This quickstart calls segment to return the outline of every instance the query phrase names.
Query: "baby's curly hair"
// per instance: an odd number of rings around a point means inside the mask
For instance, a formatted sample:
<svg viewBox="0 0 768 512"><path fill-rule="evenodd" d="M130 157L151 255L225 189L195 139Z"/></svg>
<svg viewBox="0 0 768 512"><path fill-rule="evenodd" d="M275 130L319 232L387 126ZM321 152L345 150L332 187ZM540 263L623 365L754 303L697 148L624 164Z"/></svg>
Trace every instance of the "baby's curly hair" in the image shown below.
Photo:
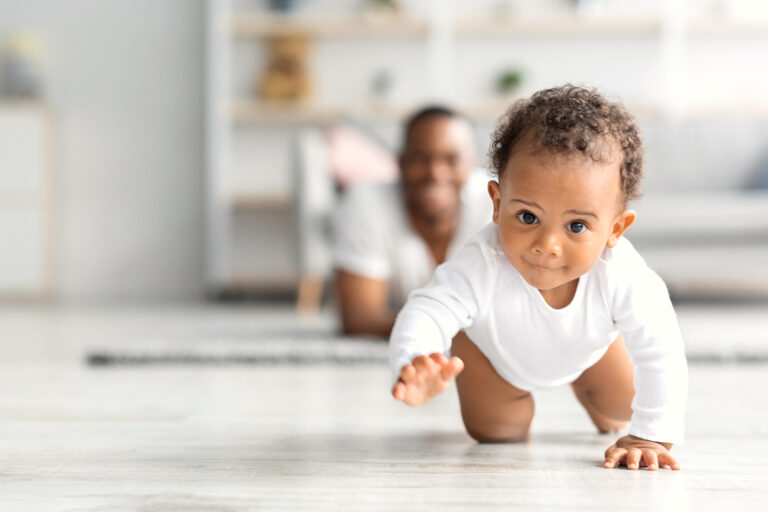
<svg viewBox="0 0 768 512"><path fill-rule="evenodd" d="M502 118L492 137L489 154L493 174L500 179L516 145L525 139L525 144L555 152L580 153L598 162L610 161L614 151L605 152L607 148L621 148L623 159L620 169L621 186L626 203L640 196L640 183L642 179L644 150L642 141L633 116L620 104L610 102L595 90L567 84L537 92L527 99L519 100L512 105Z"/></svg>

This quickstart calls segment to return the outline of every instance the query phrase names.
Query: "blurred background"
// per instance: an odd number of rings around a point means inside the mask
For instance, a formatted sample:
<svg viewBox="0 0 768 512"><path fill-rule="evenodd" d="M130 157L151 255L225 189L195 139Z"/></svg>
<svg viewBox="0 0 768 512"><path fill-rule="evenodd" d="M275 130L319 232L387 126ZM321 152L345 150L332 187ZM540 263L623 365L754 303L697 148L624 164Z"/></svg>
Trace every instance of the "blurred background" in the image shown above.
<svg viewBox="0 0 768 512"><path fill-rule="evenodd" d="M497 118L514 99L565 82L596 87L611 98L621 100L638 116L648 150L645 196L635 207L641 215L629 236L679 301L768 299L768 3L756 0L487 0L420 1L408 0L235 0L91 1L0 0L0 297L9 302L42 298L61 304L164 301L188 302L229 298L259 298L316 309L329 306L328 218L343 189L353 183L394 177L386 172L399 147L401 122L410 111L426 103L441 102L457 108L474 121L480 163L485 163L489 137Z"/></svg>

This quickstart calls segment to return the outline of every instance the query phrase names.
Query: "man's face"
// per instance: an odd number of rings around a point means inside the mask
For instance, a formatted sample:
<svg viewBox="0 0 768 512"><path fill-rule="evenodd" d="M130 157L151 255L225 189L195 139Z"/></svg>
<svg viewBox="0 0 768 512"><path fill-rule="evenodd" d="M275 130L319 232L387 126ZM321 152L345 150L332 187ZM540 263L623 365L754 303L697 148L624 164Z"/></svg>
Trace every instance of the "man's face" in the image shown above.
<svg viewBox="0 0 768 512"><path fill-rule="evenodd" d="M494 181L489 182L489 192L494 204L493 220L499 227L500 244L506 257L529 284L540 290L553 290L572 283L592 268L606 246L613 247L621 234L634 220L634 212L624 210L620 182L618 157L609 163L599 163L585 157L541 152L532 153L523 149L513 153L504 171L501 185Z"/></svg>
<svg viewBox="0 0 768 512"><path fill-rule="evenodd" d="M433 221L456 214L460 204L460 192L474 165L474 149L472 133L468 123L462 119L443 116L436 116L423 119L413 126L400 159L403 185L409 209L413 214L426 221Z"/></svg>

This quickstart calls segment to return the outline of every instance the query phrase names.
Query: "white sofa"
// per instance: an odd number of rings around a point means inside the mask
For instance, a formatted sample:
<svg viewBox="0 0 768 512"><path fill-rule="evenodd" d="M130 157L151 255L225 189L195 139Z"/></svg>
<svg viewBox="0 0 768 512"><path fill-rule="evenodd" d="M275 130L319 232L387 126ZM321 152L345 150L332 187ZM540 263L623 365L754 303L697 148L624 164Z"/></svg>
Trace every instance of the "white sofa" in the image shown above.
<svg viewBox="0 0 768 512"><path fill-rule="evenodd" d="M723 190L682 193L649 193L632 207L639 213L636 224L626 234L649 264L665 281L673 296L712 298L768 297L768 191Z"/></svg>

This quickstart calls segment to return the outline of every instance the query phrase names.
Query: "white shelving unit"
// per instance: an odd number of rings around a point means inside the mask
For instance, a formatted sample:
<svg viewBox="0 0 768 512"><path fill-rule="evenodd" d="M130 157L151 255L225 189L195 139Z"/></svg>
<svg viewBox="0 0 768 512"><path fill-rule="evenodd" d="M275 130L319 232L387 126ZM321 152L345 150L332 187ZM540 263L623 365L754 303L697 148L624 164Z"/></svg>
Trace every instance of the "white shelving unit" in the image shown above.
<svg viewBox="0 0 768 512"><path fill-rule="evenodd" d="M314 16L298 12L295 17L277 16L266 11L236 11L231 0L208 0L208 175L208 284L211 291L295 289L299 279L295 197L290 143L279 158L276 139L289 140L299 129L323 124L343 116L363 123L397 125L411 109L427 101L447 102L488 126L511 102L492 94L490 84L464 72L478 58L486 68L499 65L487 48L508 49L512 44L524 48L531 67L525 70L547 87L554 80L536 67L541 49L552 77L568 76L568 54L563 58L561 75L551 61L560 49L570 51L571 42L586 45L587 50L606 54L591 61L599 82L630 74L627 70L638 70L650 93L638 96L639 86L624 91L610 83L597 83L622 96L630 109L641 117L672 121L690 116L720 115L718 107L702 108L688 105L686 82L687 46L697 37L768 34L768 22L734 21L689 16L681 0L659 2L660 12L635 18L587 18L568 13L535 17L515 16L499 18L482 15L465 16L453 2L428 1L425 12L385 18L345 15ZM302 33L322 47L321 56L311 56L313 75L320 79L322 89L313 102L276 104L259 101L244 84L253 78L254 63L263 58L264 41L272 36ZM355 73L370 70L369 58L394 49L408 60L410 75L404 77L406 92L390 99L387 104L372 103L363 95L348 94L335 72L326 70L332 55L345 56L341 72L355 79ZM741 112L765 117L767 109L746 102ZM636 63L633 51L639 47L644 59ZM335 87L336 94L326 94Z"/></svg>
<svg viewBox="0 0 768 512"><path fill-rule="evenodd" d="M260 187L235 169L248 165L239 160L238 148L248 143L242 140L264 138L279 132L291 134L301 127L318 126L343 116L366 122L397 123L407 112L411 105L393 105L375 106L366 101L352 102L315 101L300 103L273 103L261 101L252 95L237 92L237 45L260 46L268 38L299 33L313 39L387 41L398 38L423 47L429 39L430 28L424 19L399 18L334 17L315 19L278 16L265 12L236 12L232 0L208 0L207 153L207 283L211 293L246 291L272 291L295 290L299 283L299 246L295 222L296 209L291 158L283 159L281 168L276 171L289 177L281 187ZM257 227L251 238L243 241L241 234ZM251 157L258 160L255 152Z"/></svg>
<svg viewBox="0 0 768 512"><path fill-rule="evenodd" d="M0 103L0 252L3 260L0 266L0 300L38 300L51 298L54 287L54 267L52 214L53 180L51 165L51 121L49 113L43 106L35 103Z"/></svg>

